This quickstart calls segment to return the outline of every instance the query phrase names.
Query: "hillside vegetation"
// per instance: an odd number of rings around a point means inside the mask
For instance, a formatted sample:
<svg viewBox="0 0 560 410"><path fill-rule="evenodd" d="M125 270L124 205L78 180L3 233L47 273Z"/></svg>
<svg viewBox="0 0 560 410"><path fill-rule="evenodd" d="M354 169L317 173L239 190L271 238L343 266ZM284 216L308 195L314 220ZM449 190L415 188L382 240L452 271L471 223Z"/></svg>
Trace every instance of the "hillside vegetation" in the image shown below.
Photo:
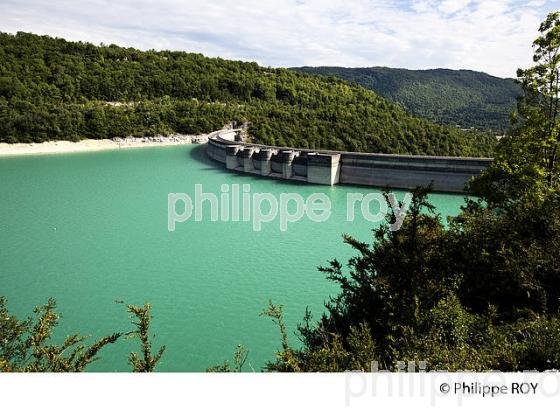
<svg viewBox="0 0 560 410"><path fill-rule="evenodd" d="M521 87L512 79L497 78L484 73L467 70L434 69L430 70L411 70L381 67L361 68L327 67L301 67L293 69L299 72L332 76L354 82L377 93L377 94L401 105L410 113L440 124L455 125L465 128L473 127L477 129L501 133L509 128L510 121L509 114L515 110L517 97L521 95Z"/></svg>
<svg viewBox="0 0 560 410"><path fill-rule="evenodd" d="M287 146L394 153L483 156L491 155L495 142L492 136L465 132L436 125L422 119L412 117L396 105L357 85L332 78L323 78L281 69L264 68L252 63L207 58L199 54L164 51L143 51L115 46L98 46L24 33L13 35L0 33L0 142L38 141L62 139L101 138L177 133L202 133L217 129L231 121L250 122L250 136L256 142Z"/></svg>

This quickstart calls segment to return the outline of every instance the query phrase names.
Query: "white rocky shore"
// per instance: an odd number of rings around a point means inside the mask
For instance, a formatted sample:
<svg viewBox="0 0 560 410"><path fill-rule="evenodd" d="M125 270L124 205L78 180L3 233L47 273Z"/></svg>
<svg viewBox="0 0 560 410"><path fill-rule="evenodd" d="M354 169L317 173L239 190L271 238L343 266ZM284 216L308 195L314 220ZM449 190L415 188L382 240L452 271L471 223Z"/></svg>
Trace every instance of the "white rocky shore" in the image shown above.
<svg viewBox="0 0 560 410"><path fill-rule="evenodd" d="M39 143L18 143L14 144L0 143L0 156L10 156L66 153L83 152L148 147L179 145L196 143L201 144L208 142L208 134L198 135L173 134L168 136L159 135L150 137L133 137L106 139L96 140L90 139L82 140L78 142L64 141L51 141Z"/></svg>
<svg viewBox="0 0 560 410"><path fill-rule="evenodd" d="M173 134L168 136L158 135L151 137L135 137L117 138L113 138L112 141L121 144L150 144L155 143L159 144L163 143L167 144L171 143L180 144L186 144L197 143L199 144L208 142L208 134L200 135L191 135L177 134Z"/></svg>

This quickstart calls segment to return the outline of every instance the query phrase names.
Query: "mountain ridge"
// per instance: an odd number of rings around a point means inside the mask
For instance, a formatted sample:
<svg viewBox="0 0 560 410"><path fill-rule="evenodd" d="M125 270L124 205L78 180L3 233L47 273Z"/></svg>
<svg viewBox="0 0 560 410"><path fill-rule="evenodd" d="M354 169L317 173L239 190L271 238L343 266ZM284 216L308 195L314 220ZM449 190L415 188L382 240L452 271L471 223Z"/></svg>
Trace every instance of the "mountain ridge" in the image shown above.
<svg viewBox="0 0 560 410"><path fill-rule="evenodd" d="M521 89L514 79L497 77L486 73L467 69L457 69L439 68L416 70L404 68L395 68L380 66L368 67L305 66L289 68L294 71L317 75L332 76L356 83L375 92L379 95L401 105L409 113L443 125L457 126L461 128L474 128L501 134L509 128L509 115L516 109L516 99L521 93Z"/></svg>

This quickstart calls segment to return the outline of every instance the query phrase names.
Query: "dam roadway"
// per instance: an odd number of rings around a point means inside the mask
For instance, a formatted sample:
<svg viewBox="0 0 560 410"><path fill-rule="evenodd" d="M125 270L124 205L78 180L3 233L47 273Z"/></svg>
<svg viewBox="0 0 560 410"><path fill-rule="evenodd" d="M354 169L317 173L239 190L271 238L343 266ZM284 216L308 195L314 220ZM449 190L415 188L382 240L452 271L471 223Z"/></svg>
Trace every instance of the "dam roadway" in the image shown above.
<svg viewBox="0 0 560 410"><path fill-rule="evenodd" d="M413 189L418 186L425 186L432 184L433 191L455 193L462 193L468 181L482 172L494 161L489 158L423 156L373 153L364 153L279 147L241 142L239 136L241 130L225 129L209 134L207 152L209 157L222 164L229 170L267 177L326 185L344 184L403 189Z"/></svg>

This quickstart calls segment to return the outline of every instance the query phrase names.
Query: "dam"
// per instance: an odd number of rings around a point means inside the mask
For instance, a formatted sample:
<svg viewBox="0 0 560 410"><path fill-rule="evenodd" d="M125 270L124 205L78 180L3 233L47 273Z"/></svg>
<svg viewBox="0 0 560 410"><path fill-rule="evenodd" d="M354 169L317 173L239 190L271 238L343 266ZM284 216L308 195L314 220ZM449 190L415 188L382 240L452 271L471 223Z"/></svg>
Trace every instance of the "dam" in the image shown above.
<svg viewBox="0 0 560 410"><path fill-rule="evenodd" d="M210 134L208 138L207 155L214 160L224 165L228 170L273 178L305 182L324 185L346 184L403 189L413 189L418 186L426 186L432 183L432 189L439 192L462 193L468 181L482 172L493 162L492 158L451 157L366 153L306 149L271 146L242 142L239 129L224 129Z"/></svg>

